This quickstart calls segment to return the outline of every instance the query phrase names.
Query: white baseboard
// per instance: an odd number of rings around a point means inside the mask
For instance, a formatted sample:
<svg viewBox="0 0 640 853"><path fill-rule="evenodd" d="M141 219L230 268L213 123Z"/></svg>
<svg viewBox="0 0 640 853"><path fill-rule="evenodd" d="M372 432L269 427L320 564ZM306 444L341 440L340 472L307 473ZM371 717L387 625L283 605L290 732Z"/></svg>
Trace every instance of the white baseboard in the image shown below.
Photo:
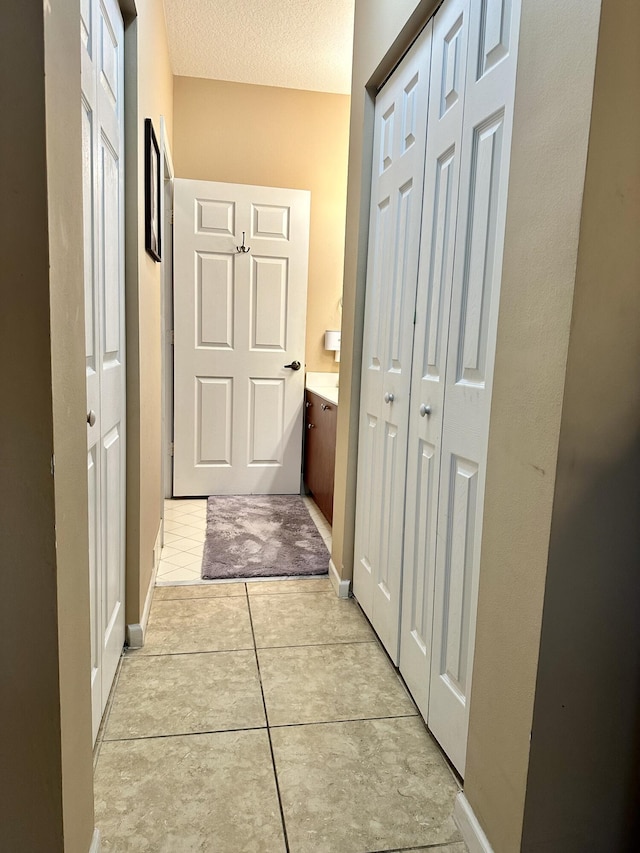
<svg viewBox="0 0 640 853"><path fill-rule="evenodd" d="M99 829L95 828L94 831L90 848L88 853L100 853L101 848L100 833Z"/></svg>
<svg viewBox="0 0 640 853"><path fill-rule="evenodd" d="M156 581L162 547L163 525L161 524L154 548L153 557L153 565L152 574L148 588L142 615L141 622L127 625L126 635L128 647L134 649L138 649L143 647Z"/></svg>
<svg viewBox="0 0 640 853"><path fill-rule="evenodd" d="M329 578L335 590L338 597L342 599L346 599L349 598L350 592L350 581L341 579L340 576L332 559L330 559L329 566Z"/></svg>
<svg viewBox="0 0 640 853"><path fill-rule="evenodd" d="M483 830L463 792L460 792L457 796L454 805L454 819L461 833L470 853L493 853L493 850Z"/></svg>

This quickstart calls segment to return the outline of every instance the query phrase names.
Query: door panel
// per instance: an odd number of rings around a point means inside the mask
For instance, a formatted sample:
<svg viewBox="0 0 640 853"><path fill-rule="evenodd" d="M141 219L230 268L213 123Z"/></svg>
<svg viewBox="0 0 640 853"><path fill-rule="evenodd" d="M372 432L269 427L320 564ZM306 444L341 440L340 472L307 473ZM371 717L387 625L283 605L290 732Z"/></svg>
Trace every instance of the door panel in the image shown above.
<svg viewBox="0 0 640 853"><path fill-rule="evenodd" d="M197 268L196 279L196 311L197 347L233 348L234 257L217 254L197 252L196 257Z"/></svg>
<svg viewBox="0 0 640 853"><path fill-rule="evenodd" d="M233 380L227 377L195 377L197 387L196 444L196 459L198 464L230 466L231 462L232 412ZM207 429L207 425L215 418L217 418L219 428L214 431Z"/></svg>
<svg viewBox="0 0 640 853"><path fill-rule="evenodd" d="M487 0L471 5L467 76L464 99L464 124L461 149L460 194L457 222L442 437L441 477L434 596L434 620L428 724L460 773L464 775L477 600L488 434L503 247L516 66L519 2Z"/></svg>
<svg viewBox="0 0 640 853"><path fill-rule="evenodd" d="M285 397L286 389L283 379L262 379L250 377L249 446L248 465L268 465L281 466L283 462L283 446Z"/></svg>
<svg viewBox="0 0 640 853"><path fill-rule="evenodd" d="M101 581L100 573L101 557L99 550L101 539L99 526L100 522L99 512L100 502L99 497L100 485L97 459L99 447L94 443L88 454L88 507L90 611L91 615L90 626L91 639L90 643L91 657L90 677L92 701L92 729L94 738L99 728L102 714L102 693L101 652L102 647L100 626L102 621L99 617L100 611Z"/></svg>
<svg viewBox="0 0 640 853"><path fill-rule="evenodd" d="M304 360L310 193L303 191L181 180L175 181L175 272L174 279L175 355L175 418L174 495L300 493L304 370L286 369L285 364ZM244 231L247 252L238 252Z"/></svg>
<svg viewBox="0 0 640 853"><path fill-rule="evenodd" d="M83 204L85 272L85 320L87 411L93 414L87 428L90 550L90 581L93 733L95 738L124 643L124 509L125 457L124 444L125 422L123 208L123 24L116 0L83 0L81 7L82 126L83 132Z"/></svg>
<svg viewBox="0 0 640 853"><path fill-rule="evenodd" d="M354 592L394 662L398 661L403 523L410 382L427 117L431 47L431 24L427 26L376 99L372 187L371 239L368 261L361 399L354 572Z"/></svg>
<svg viewBox="0 0 640 853"><path fill-rule="evenodd" d="M286 351L289 293L288 258L262 258L253 256L252 260L250 321L251 333L250 349L255 350L266 350L282 352Z"/></svg>
<svg viewBox="0 0 640 853"><path fill-rule="evenodd" d="M469 0L448 0L434 18L432 59L419 268L409 426L406 500L403 598L401 633L400 669L424 718L428 717L438 511L439 503L443 419L445 404L444 382L448 349L448 331L453 275L464 102L464 86L469 25Z"/></svg>

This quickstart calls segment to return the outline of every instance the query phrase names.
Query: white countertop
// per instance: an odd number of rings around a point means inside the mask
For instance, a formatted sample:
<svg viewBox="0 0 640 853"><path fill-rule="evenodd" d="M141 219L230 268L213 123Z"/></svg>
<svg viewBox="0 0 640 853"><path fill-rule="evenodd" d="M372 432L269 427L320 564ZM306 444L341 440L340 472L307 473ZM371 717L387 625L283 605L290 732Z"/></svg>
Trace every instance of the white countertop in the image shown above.
<svg viewBox="0 0 640 853"><path fill-rule="evenodd" d="M306 376L306 389L322 397L337 406L338 404L339 392L338 383L339 373L308 372Z"/></svg>

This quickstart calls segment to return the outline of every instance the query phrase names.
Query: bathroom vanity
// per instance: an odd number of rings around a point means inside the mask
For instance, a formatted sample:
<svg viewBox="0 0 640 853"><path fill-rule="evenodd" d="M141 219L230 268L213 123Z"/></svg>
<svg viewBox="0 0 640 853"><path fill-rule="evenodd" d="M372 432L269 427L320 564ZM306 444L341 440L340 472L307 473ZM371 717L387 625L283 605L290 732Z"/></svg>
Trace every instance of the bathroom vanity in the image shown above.
<svg viewBox="0 0 640 853"><path fill-rule="evenodd" d="M337 374L321 375L320 380L314 380L314 374L308 374L305 395L305 435L304 458L304 481L305 485L328 522L332 524L334 483L334 472L338 397ZM324 380L325 375L333 379Z"/></svg>

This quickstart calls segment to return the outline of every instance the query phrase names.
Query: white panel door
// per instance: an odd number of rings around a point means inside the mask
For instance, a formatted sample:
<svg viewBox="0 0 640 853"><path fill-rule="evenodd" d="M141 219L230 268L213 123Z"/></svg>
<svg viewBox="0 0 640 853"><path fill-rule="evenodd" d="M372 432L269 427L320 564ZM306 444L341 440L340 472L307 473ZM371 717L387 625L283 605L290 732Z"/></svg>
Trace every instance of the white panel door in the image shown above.
<svg viewBox="0 0 640 853"><path fill-rule="evenodd" d="M433 639L428 725L461 774L464 774L475 629L489 420L501 276L519 25L519 0L484 0L471 3L458 213L448 351L445 381L440 494L438 515Z"/></svg>
<svg viewBox="0 0 640 853"><path fill-rule="evenodd" d="M354 593L395 664L398 660L403 523L408 422L414 315L418 265L428 101L432 28L429 24L376 98L371 209L361 393L354 573Z"/></svg>
<svg viewBox="0 0 640 853"><path fill-rule="evenodd" d="M428 712L436 542L444 402L444 389L453 273L469 20L469 0L447 0L434 18L423 210L409 425L400 659L400 669L416 703L426 720Z"/></svg>
<svg viewBox="0 0 640 853"><path fill-rule="evenodd" d="M85 277L85 314L90 560L91 626L91 668L93 732L95 738L124 643L125 627L124 600L125 566L125 418L124 316L123 141L123 22L116 0L81 0L82 123L83 133L83 198Z"/></svg>
<svg viewBox="0 0 640 853"><path fill-rule="evenodd" d="M176 179L174 202L174 276L175 366L174 495L253 494L288 494L300 492L310 200L308 191ZM246 252L241 251L244 233Z"/></svg>

